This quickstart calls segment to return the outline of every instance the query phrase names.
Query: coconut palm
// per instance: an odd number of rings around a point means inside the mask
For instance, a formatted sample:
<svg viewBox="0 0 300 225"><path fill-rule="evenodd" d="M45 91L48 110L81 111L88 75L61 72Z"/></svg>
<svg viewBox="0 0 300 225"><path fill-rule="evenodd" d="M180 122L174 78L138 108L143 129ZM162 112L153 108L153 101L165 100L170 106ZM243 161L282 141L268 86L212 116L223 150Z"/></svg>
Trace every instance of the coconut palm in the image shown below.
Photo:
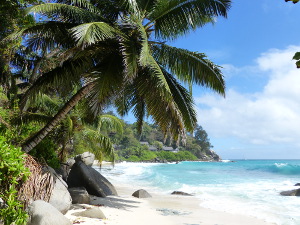
<svg viewBox="0 0 300 225"><path fill-rule="evenodd" d="M38 51L42 48L46 52L58 47L64 50L60 55L61 65L39 77L26 93L23 102L24 107L26 100L34 100L42 93L54 87L61 91L70 92L75 85L81 85L81 89L74 95L70 99L45 127L23 145L23 151L28 152L53 129L66 114L84 97L88 99L90 108L95 112L109 104L114 104L121 115L126 115L131 109L137 120L140 132L144 116L151 116L160 127L166 135L170 134L177 140L185 135L185 130L192 131L196 124L196 116L192 97L183 84L196 84L208 87L220 94L225 95L225 84L220 68L206 58L205 54L169 46L165 42L169 40L173 40L208 23L213 23L217 16L226 16L231 3L230 0L116 0L109 1L103 0L59 0L55 3L43 4L31 7L27 11L41 14L50 18L50 20L22 30L9 37L12 39L25 34L28 48Z"/></svg>

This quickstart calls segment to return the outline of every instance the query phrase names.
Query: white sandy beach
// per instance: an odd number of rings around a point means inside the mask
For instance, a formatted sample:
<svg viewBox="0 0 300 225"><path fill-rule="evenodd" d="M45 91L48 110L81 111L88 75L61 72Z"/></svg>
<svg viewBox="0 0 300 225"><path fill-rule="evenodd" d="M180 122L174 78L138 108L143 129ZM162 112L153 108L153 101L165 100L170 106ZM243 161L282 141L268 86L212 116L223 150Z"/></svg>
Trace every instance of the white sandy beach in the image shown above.
<svg viewBox="0 0 300 225"><path fill-rule="evenodd" d="M102 220L98 219L92 219L84 217L76 217L71 214L75 212L85 210L83 209L74 209L69 211L66 215L74 224L80 224L99 225L103 224L110 225L271 225L271 223L252 217L216 211L200 207L199 204L199 199L192 196L182 196L151 193L151 190L147 190L152 196L152 198L143 199L139 199L131 196L131 194L139 188L134 186L130 187L126 187L114 184L118 192L119 196L115 197L100 198L92 196L92 200L91 205L80 205L86 208L95 207L100 207L100 208L107 218Z"/></svg>

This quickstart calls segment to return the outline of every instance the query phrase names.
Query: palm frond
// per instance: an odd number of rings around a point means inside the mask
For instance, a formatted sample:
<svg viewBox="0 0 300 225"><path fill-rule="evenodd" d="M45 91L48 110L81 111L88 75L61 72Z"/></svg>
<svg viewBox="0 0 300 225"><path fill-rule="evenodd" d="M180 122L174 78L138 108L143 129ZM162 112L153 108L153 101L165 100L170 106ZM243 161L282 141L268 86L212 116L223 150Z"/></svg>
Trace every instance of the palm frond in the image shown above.
<svg viewBox="0 0 300 225"><path fill-rule="evenodd" d="M97 7L92 4L91 1L87 0L67 0L69 1L62 0L58 0L57 3L67 3L67 4L81 8L93 13L100 15L101 15L101 10Z"/></svg>
<svg viewBox="0 0 300 225"><path fill-rule="evenodd" d="M123 58L123 63L125 67L125 71L124 76L125 74L125 79L130 80L136 77L136 76L138 72L138 64L139 58L138 47L132 40L125 38L121 40L123 41L120 41L120 50L122 54Z"/></svg>
<svg viewBox="0 0 300 225"><path fill-rule="evenodd" d="M46 4L35 5L28 8L24 11L28 14L31 13L37 13L48 17L48 18L63 22L82 23L86 23L94 21L103 21L103 19L100 15L95 12L89 11L88 10L71 5L56 3L44 3Z"/></svg>
<svg viewBox="0 0 300 225"><path fill-rule="evenodd" d="M155 59L165 68L170 71L174 74L182 81L188 83L195 83L203 86L208 87L220 94L225 96L225 83L224 78L219 66L216 65L206 58L206 55L202 53L192 52L184 49L176 48L163 44L159 46L153 46L153 50Z"/></svg>
<svg viewBox="0 0 300 225"><path fill-rule="evenodd" d="M78 46L82 46L85 47L100 41L104 41L108 39L114 38L116 36L117 30L108 24L104 22L90 22L92 23L87 23L74 27L70 30L73 37L76 41Z"/></svg>
<svg viewBox="0 0 300 225"><path fill-rule="evenodd" d="M156 2L157 1L149 0L136 0L140 10L144 12L144 14L146 14L152 11L152 9L154 6Z"/></svg>
<svg viewBox="0 0 300 225"><path fill-rule="evenodd" d="M125 83L123 76L123 71L124 69L122 65L122 59L118 53L119 52L113 52L107 55L99 64L95 66L93 72L88 75L95 79L95 85L87 97L89 104L90 110L95 114L93 115L98 115L103 109L106 106L112 102L116 95L118 95L122 88Z"/></svg>
<svg viewBox="0 0 300 225"><path fill-rule="evenodd" d="M170 39L174 39L182 35L187 34L190 30L194 30L198 27L200 27L215 20L215 17L220 16L227 17L227 12L230 7L231 0L163 0L157 0L154 9L150 12L149 17L150 22L147 24L155 23L155 35L157 38Z"/></svg>
<svg viewBox="0 0 300 225"><path fill-rule="evenodd" d="M153 58L150 46L149 47L148 37L144 27L140 21L137 21L136 24L138 26L138 30L141 38L141 45L142 45L139 58L139 64L146 69L150 70L151 71L150 75L154 76L157 80L158 82L156 83L161 90L161 94L163 94L166 98L170 99L170 90L163 74L160 67L157 63L155 59Z"/></svg>
<svg viewBox="0 0 300 225"><path fill-rule="evenodd" d="M110 160L114 162L115 158L114 149L113 145L111 141L107 136L103 135L99 132L87 127L83 130L83 138L88 141L86 142L93 145L92 147L93 152L95 155L96 159L98 159L101 163L103 159L103 154L109 158Z"/></svg>
<svg viewBox="0 0 300 225"><path fill-rule="evenodd" d="M144 73L139 73L139 76L135 80L133 84L133 88L130 89L132 93L127 95L128 99L129 108L133 108L136 112L136 116L143 115L143 111L140 110L145 108L145 112L147 111L147 115L151 116L165 134L170 133L174 138L176 140L185 135L185 126L182 114L176 103L173 98L167 100L162 94L161 96L161 91L157 84L157 79L146 72ZM141 102L145 105L142 107ZM140 121L142 120L138 118Z"/></svg>
<svg viewBox="0 0 300 225"><path fill-rule="evenodd" d="M121 0L122 8L126 9L124 10L128 12L129 12L129 13L134 15L139 18L141 18L141 9L140 11L139 6L137 0Z"/></svg>
<svg viewBox="0 0 300 225"><path fill-rule="evenodd" d="M75 85L79 85L81 80L82 74L88 70L89 68L93 66L93 60L87 56L73 60L69 60L63 63L62 67L58 67L49 72L44 74L38 78L35 82L26 92L21 102L21 108L25 109L29 106L27 100L36 101L39 95L43 93L50 88L61 88L63 83L63 89L66 91L71 91Z"/></svg>
<svg viewBox="0 0 300 225"><path fill-rule="evenodd" d="M51 96L45 94L41 94L36 100L36 101L31 103L30 106L30 107L37 108L41 111L46 113L49 116L53 116L60 108L60 103L61 103L58 99L54 99L50 97Z"/></svg>
<svg viewBox="0 0 300 225"><path fill-rule="evenodd" d="M169 85L174 101L178 108L182 116L184 123L184 125L187 130L187 131L192 132L194 129L196 125L197 120L196 116L196 112L194 108L194 103L193 98L189 91L182 86L177 81L171 74L164 70L164 73Z"/></svg>
<svg viewBox="0 0 300 225"><path fill-rule="evenodd" d="M52 119L52 116L46 115L42 113L26 113L20 117L16 118L11 121L13 123L11 124L18 125L32 123L32 122L44 125Z"/></svg>
<svg viewBox="0 0 300 225"><path fill-rule="evenodd" d="M73 26L73 24L51 21L44 23L38 23L32 26L25 28L23 28L13 33L4 39L3 42L9 42L18 40L23 37L27 40L25 42L27 51L51 50L58 46L67 48L73 46L74 42L68 30Z"/></svg>
<svg viewBox="0 0 300 225"><path fill-rule="evenodd" d="M137 130L139 135L143 134L142 133L142 131L145 115L146 117L146 105L144 99L139 97L140 96L136 96L131 100L133 100L132 105L133 103L134 107L132 111L136 119Z"/></svg>
<svg viewBox="0 0 300 225"><path fill-rule="evenodd" d="M123 125L120 119L114 116L106 114L99 116L98 125L98 130L99 132L103 131L110 132L116 132L122 134L123 132Z"/></svg>

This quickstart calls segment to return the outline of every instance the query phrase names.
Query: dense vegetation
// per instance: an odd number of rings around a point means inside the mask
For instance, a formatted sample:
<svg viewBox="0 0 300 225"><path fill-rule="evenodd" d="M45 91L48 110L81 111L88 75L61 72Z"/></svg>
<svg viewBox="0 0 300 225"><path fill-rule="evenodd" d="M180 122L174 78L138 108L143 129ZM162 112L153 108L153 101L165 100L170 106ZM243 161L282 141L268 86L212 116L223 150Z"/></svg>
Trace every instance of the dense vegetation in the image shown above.
<svg viewBox="0 0 300 225"><path fill-rule="evenodd" d="M21 182L26 180L29 175L29 170L24 165L24 159L25 155L20 149L8 144L4 138L0 136L0 198L4 201L0 203L0 218L5 218L4 225L19 224L25 224L27 219L27 215L24 210L23 204L18 201L18 190L17 188ZM1 204L5 204L4 208Z"/></svg>
<svg viewBox="0 0 300 225"><path fill-rule="evenodd" d="M117 160L134 161L150 161L155 162L155 160L179 161L188 160L212 160L211 154L212 154L211 150L212 146L205 130L201 126L197 126L193 136L189 134L187 136L186 144L181 143L177 144L171 137L165 139L163 133L157 125L145 123L141 134L138 132L136 123L133 124L124 124L124 130L123 135L116 134L112 139L115 144L116 152L118 156Z"/></svg>

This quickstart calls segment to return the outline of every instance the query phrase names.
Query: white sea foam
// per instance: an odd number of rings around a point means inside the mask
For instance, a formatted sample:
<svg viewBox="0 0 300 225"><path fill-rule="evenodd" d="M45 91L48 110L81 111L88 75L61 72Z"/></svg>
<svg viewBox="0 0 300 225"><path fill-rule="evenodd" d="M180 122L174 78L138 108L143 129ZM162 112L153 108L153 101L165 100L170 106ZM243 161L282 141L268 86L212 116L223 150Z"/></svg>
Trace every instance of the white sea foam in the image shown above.
<svg viewBox="0 0 300 225"><path fill-rule="evenodd" d="M286 197L279 194L282 191L296 189L293 185L299 181L298 176L275 173L267 168L278 167L292 167L286 163L268 163L266 167L260 164L255 164L251 166L247 164L211 163L195 163L187 164L183 163L178 165L170 164L151 164L135 163L117 164L114 170L114 174L120 174L111 176L112 171L107 171L108 178L117 179L119 183L124 183L133 182L141 187L151 186L151 191L159 190L166 193L176 190L194 194L199 198L199 204L203 207L221 211L252 216L280 225L300 225L300 214L299 216L300 202L298 197Z"/></svg>
<svg viewBox="0 0 300 225"><path fill-rule="evenodd" d="M231 160L221 160L221 162L226 163L231 162Z"/></svg>
<svg viewBox="0 0 300 225"><path fill-rule="evenodd" d="M285 167L289 164L287 163L274 163L275 166L279 168Z"/></svg>

